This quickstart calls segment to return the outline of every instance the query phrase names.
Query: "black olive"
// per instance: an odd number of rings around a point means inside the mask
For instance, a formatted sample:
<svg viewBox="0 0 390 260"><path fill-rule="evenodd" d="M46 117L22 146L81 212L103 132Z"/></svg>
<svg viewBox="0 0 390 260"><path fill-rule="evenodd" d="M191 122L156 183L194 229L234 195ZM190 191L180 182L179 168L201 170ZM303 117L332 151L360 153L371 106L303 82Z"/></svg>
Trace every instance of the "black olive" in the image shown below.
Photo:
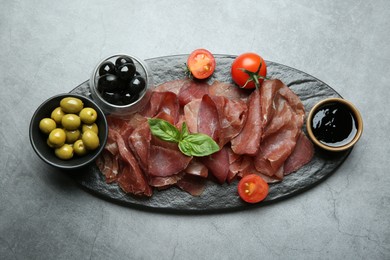
<svg viewBox="0 0 390 260"><path fill-rule="evenodd" d="M98 88L97 88L100 93L107 92L114 92L118 87L118 77L114 75L110 74L105 74L107 75L101 76L98 80Z"/></svg>
<svg viewBox="0 0 390 260"><path fill-rule="evenodd" d="M113 98L113 104L119 105L123 105L122 98L122 93L120 92L115 92Z"/></svg>
<svg viewBox="0 0 390 260"><path fill-rule="evenodd" d="M124 93L123 97L122 95L122 100L123 104L127 105L128 104L132 103L133 97L132 95L131 97L131 94L127 92L128 93Z"/></svg>
<svg viewBox="0 0 390 260"><path fill-rule="evenodd" d="M114 93L112 92L108 92L104 91L102 94L103 99L107 101L109 103L113 103L114 101Z"/></svg>
<svg viewBox="0 0 390 260"><path fill-rule="evenodd" d="M123 80L128 81L132 79L136 71L135 65L132 63L125 63L117 68L116 72L118 77L122 79Z"/></svg>
<svg viewBox="0 0 390 260"><path fill-rule="evenodd" d="M128 90L129 86L130 82L129 84L129 81L124 80L120 78L118 78L117 85L117 91L123 91L121 92Z"/></svg>
<svg viewBox="0 0 390 260"><path fill-rule="evenodd" d="M133 60L130 58L125 56L121 56L117 58L115 62L116 67L118 68L123 65L127 63L129 63L134 64Z"/></svg>
<svg viewBox="0 0 390 260"><path fill-rule="evenodd" d="M102 63L99 68L99 75L102 76L108 74L115 74L115 67L113 63L109 61L106 61Z"/></svg>
<svg viewBox="0 0 390 260"><path fill-rule="evenodd" d="M144 78L140 76L135 76L130 82L130 93L135 94L139 94L144 90L146 86L146 82Z"/></svg>

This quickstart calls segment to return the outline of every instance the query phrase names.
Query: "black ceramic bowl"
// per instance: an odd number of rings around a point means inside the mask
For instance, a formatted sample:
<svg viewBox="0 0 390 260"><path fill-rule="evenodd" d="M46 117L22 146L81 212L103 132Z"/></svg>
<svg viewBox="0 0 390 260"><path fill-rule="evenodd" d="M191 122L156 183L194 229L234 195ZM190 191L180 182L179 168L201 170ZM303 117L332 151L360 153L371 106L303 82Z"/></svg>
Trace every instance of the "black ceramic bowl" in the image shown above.
<svg viewBox="0 0 390 260"><path fill-rule="evenodd" d="M87 165L95 160L97 156L101 153L107 141L108 127L106 118L102 110L98 107L96 103L85 97L77 94L66 93L64 94L60 94L50 98L43 102L37 109L33 115L30 123L29 136L32 147L39 157L45 162L55 167L63 169L76 169ZM73 158L68 160L62 160L55 156L54 149L48 146L47 141L48 136L40 131L39 126L40 120L44 118L50 118L52 110L60 106L61 99L66 97L75 97L80 99L84 102L84 107L90 107L96 110L97 114L96 124L97 124L99 130L98 135L100 144L98 148L92 151L89 151L85 156L73 156Z"/></svg>

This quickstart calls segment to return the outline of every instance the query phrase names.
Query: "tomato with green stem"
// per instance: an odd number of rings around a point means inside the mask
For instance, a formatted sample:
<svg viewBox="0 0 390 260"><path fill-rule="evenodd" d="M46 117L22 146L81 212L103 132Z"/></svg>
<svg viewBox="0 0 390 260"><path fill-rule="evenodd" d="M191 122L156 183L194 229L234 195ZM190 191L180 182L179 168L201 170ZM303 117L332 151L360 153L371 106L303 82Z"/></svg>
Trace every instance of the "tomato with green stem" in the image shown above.
<svg viewBox="0 0 390 260"><path fill-rule="evenodd" d="M189 72L194 78L201 79L205 79L209 77L214 73L216 65L215 59L212 53L205 49L195 49L189 56L187 60L187 67Z"/></svg>
<svg viewBox="0 0 390 260"><path fill-rule="evenodd" d="M231 73L233 81L240 87L247 89L259 88L263 81L266 77L267 73L267 67L266 63L263 58L259 55L255 53L245 53L240 55L233 61L231 69Z"/></svg>
<svg viewBox="0 0 390 260"><path fill-rule="evenodd" d="M239 181L237 189L238 189L238 193L241 199L249 203L257 203L263 200L267 197L269 190L269 186L267 182L262 178L258 175L254 174L250 174L245 176Z"/></svg>

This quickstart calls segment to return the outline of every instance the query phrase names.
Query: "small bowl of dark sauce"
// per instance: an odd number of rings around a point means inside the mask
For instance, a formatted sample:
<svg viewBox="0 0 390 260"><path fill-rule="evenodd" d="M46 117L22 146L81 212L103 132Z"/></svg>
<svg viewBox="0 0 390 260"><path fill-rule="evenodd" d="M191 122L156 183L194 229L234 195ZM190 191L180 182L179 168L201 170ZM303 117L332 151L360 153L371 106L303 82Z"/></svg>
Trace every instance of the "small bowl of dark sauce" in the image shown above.
<svg viewBox="0 0 390 260"><path fill-rule="evenodd" d="M321 101L314 106L309 113L307 120L307 128L308 134L312 141L318 146L328 151L338 152L346 150L352 147L360 138L363 130L363 123L361 115L355 106L350 102L341 98L329 98Z"/></svg>

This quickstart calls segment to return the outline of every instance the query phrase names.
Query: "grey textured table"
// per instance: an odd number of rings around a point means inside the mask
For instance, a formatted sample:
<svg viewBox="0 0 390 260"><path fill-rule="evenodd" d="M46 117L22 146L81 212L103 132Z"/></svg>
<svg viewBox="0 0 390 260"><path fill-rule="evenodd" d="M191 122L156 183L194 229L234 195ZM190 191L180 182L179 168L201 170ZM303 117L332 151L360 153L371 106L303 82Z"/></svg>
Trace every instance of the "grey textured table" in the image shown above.
<svg viewBox="0 0 390 260"><path fill-rule="evenodd" d="M390 55L390 1L384 1L277 1L175 1L61 1L2 1L0 12L0 116L0 259L290 259L390 259L390 176L387 163L390 152L388 137L390 118L384 110L390 100L389 87ZM267 59L302 70L324 81L357 106L363 115L365 126L363 136L346 161L332 176L312 189L292 198L270 205L249 210L219 214L187 215L157 213L124 207L98 198L81 189L65 175L42 162L33 151L28 140L28 128L31 116L39 104L50 96L71 90L89 77L95 64L105 56L120 52L134 54L144 59L168 55L188 53L199 46L221 54L238 54L249 51L257 52Z"/></svg>

